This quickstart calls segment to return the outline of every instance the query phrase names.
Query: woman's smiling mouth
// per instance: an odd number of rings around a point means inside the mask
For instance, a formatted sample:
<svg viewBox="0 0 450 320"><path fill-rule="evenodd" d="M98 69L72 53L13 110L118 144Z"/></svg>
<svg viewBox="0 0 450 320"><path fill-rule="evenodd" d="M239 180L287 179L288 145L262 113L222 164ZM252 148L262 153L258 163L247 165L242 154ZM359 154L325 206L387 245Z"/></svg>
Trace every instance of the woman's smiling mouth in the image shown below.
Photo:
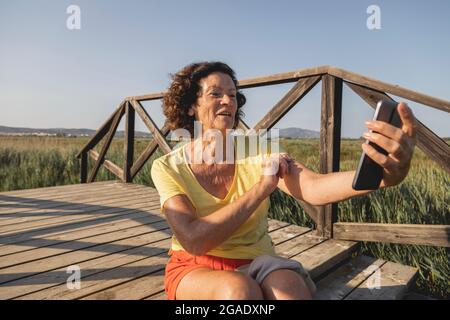
<svg viewBox="0 0 450 320"><path fill-rule="evenodd" d="M231 117L231 113L229 112L220 112L222 113L218 113L217 116L222 116Z"/></svg>

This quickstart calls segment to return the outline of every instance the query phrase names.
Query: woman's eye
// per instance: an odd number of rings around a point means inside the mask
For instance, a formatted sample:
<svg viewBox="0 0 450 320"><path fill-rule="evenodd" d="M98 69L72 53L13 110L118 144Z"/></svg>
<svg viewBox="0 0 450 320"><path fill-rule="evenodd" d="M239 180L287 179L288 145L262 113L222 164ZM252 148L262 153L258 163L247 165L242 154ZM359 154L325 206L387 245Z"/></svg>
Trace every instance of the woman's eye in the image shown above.
<svg viewBox="0 0 450 320"><path fill-rule="evenodd" d="M211 95L215 97L219 97L222 95L220 93L216 92L212 92Z"/></svg>

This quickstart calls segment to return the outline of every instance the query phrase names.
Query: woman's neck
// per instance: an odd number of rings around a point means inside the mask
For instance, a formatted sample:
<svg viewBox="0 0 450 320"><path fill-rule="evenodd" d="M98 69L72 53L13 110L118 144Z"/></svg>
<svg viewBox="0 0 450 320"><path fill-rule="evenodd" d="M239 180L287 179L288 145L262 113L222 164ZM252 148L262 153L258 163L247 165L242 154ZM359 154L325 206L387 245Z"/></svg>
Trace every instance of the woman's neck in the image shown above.
<svg viewBox="0 0 450 320"><path fill-rule="evenodd" d="M193 140L188 144L186 149L188 156L188 160L190 164L216 165L219 164L234 164L234 144L231 136L229 137L224 137L221 139L215 138L207 139L209 140L198 138Z"/></svg>

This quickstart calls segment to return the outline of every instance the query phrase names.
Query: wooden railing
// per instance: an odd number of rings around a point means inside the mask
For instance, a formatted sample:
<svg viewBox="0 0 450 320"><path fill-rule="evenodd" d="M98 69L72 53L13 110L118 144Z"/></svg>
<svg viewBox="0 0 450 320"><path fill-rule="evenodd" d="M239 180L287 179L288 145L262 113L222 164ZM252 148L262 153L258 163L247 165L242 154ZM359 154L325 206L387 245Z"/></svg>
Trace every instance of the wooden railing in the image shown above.
<svg viewBox="0 0 450 320"><path fill-rule="evenodd" d="M388 93L450 113L450 102L419 93L399 86L386 83L331 66L322 66L239 81L238 85L241 89L295 82L295 84L252 129L268 129L269 130L319 82L322 81L320 147L320 173L339 172L342 108L342 91L344 83L374 109L379 99L392 99ZM164 153L170 152L171 148L165 139L170 131L165 124L161 129L155 124L142 105L141 101L157 100L162 98L164 93L156 93L147 95L127 97L77 155L81 160L81 183L93 182L101 165L125 182L131 182L146 162L159 146ZM299 200L300 205L316 224L318 235L329 238L362 241L373 241L440 246L450 246L450 225L422 225L337 222L337 203L324 206L313 206ZM450 173L450 148L448 144L418 120L417 134L418 140L417 146L448 173ZM121 118L126 115L124 154L125 161L121 168L104 157L113 138ZM136 112L154 136L152 140L137 159L133 163L134 125ZM96 162L89 176L87 171L88 156ZM105 141L99 154L92 149L106 136ZM241 118L238 126L243 129L250 129Z"/></svg>

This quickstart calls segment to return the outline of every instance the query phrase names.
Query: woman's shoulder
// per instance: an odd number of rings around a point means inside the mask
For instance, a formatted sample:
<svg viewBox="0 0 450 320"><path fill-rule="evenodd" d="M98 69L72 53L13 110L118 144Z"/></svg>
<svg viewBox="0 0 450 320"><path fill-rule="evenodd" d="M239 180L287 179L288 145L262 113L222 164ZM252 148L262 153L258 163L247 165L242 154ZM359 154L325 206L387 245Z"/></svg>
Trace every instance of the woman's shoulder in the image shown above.
<svg viewBox="0 0 450 320"><path fill-rule="evenodd" d="M178 171L180 165L181 165L185 162L182 148L181 146L176 148L175 148L170 152L154 160L152 164L152 171L156 170L171 171Z"/></svg>

